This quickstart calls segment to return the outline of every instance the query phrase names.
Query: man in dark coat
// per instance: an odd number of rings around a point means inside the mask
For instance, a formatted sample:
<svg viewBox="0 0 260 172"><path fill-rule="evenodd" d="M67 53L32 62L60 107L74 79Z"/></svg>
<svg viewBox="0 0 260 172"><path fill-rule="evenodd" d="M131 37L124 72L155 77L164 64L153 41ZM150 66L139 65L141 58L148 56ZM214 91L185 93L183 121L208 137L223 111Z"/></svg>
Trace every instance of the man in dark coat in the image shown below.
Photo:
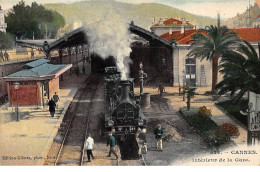
<svg viewBox="0 0 260 172"><path fill-rule="evenodd" d="M156 129L154 130L154 134L157 141L157 149L161 148L159 149L162 151L163 151L162 138L163 132L163 128L162 130L161 125L158 125Z"/></svg>
<svg viewBox="0 0 260 172"><path fill-rule="evenodd" d="M51 100L48 102L50 114L53 118L54 117L56 104L55 103L55 102L52 97Z"/></svg>
<svg viewBox="0 0 260 172"><path fill-rule="evenodd" d="M9 61L9 53L8 55L7 50L5 50L4 56L6 61Z"/></svg>
<svg viewBox="0 0 260 172"><path fill-rule="evenodd" d="M160 97L164 96L163 95L163 93L165 90L164 86L163 86L161 82L158 87L158 91L160 92Z"/></svg>
<svg viewBox="0 0 260 172"><path fill-rule="evenodd" d="M109 144L110 148L109 152L108 157L111 157L111 153L113 153L116 157L117 160L118 158L118 157L115 150L116 143L117 145L115 137L113 136L111 132L110 131L109 136L107 143L107 147Z"/></svg>

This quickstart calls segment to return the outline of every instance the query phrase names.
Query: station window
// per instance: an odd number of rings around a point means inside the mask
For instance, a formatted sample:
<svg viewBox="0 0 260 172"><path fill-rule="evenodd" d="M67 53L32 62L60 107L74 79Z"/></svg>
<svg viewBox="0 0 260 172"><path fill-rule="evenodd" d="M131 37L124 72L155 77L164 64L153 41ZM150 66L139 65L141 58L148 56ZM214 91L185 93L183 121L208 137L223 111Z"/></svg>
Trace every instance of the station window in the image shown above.
<svg viewBox="0 0 260 172"><path fill-rule="evenodd" d="M189 58L185 60L186 65L185 67L186 71L186 75L185 80L186 78L186 84L190 85L191 86L196 86L196 60L192 58Z"/></svg>
<svg viewBox="0 0 260 172"><path fill-rule="evenodd" d="M19 85L35 85L36 83L36 81L19 81ZM14 81L9 83L11 84L10 85L14 86L16 84L13 84L17 82Z"/></svg>

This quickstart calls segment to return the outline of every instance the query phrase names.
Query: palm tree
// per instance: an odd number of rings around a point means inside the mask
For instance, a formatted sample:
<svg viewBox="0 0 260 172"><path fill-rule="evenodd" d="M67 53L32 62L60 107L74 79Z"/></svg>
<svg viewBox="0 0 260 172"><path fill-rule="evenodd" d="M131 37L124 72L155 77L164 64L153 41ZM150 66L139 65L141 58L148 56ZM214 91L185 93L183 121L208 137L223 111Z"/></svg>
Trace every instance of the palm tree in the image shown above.
<svg viewBox="0 0 260 172"><path fill-rule="evenodd" d="M223 26L218 27L216 26L211 25L204 28L206 29L201 29L196 33L192 36L194 42L191 45L192 50L189 52L187 56L190 57L198 58L202 60L206 58L206 60L210 60L212 63L212 91L213 93L215 87L218 82L218 61L224 52L230 49L230 46L237 44L240 41L238 37L234 32L229 30L227 27Z"/></svg>
<svg viewBox="0 0 260 172"><path fill-rule="evenodd" d="M216 89L218 90L218 95L222 95L230 92L230 95L234 101L239 101L248 90L253 92L260 93L260 61L259 57L254 49L251 44L244 40L242 45L241 43L237 51L228 51L223 55L220 66L220 72L224 74L223 80L216 85Z"/></svg>
<svg viewBox="0 0 260 172"><path fill-rule="evenodd" d="M184 96L186 93L187 95L187 109L190 110L191 101L191 97L192 99L196 93L195 90L196 92L196 88L195 87L185 86L183 89Z"/></svg>

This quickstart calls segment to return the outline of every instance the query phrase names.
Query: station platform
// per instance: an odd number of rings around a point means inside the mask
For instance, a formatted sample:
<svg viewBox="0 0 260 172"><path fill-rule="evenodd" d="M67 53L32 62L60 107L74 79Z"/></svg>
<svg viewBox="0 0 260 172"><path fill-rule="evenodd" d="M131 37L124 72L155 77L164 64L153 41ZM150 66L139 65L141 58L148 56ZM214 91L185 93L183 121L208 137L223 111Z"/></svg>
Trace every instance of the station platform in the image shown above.
<svg viewBox="0 0 260 172"><path fill-rule="evenodd" d="M232 141L238 146L242 146L246 145L247 137L247 132L246 128L239 123L224 112L216 106L213 100L213 97L211 96L204 95L205 93L210 92L211 88L212 87L197 87L196 91L197 95L193 96L195 97L191 99L191 106L195 106L200 107L205 106L210 109L211 109L212 113L212 115L211 119L218 125L220 125L224 123L230 123L238 127L240 134L238 138L232 138ZM187 106L186 101L183 101L183 97L181 93L181 95L179 95L179 88L177 87L165 87L165 91L163 95L163 97L168 99L171 101L171 105L175 111L180 111L178 110L182 107L186 107ZM159 93L158 88L144 88L144 92L148 92L152 95L158 95ZM139 88L135 88L135 92L139 94ZM221 97L221 99L225 99L225 97Z"/></svg>
<svg viewBox="0 0 260 172"><path fill-rule="evenodd" d="M47 156L48 152L58 131L60 125L66 112L78 89L84 85L84 81L88 78L89 74L85 75L77 76L64 75L64 81L60 83L62 87L58 93L60 100L58 103L58 108L56 108L55 116L51 118L48 106L44 106L43 108L24 108L19 108L20 121L16 121L16 115L13 108L1 107L0 114L0 166L7 165L7 166L20 165L43 165L46 158L52 158Z"/></svg>
<svg viewBox="0 0 260 172"><path fill-rule="evenodd" d="M6 117L1 119L2 123L0 126L0 165L43 165L43 159L46 158L47 154L64 116L65 113L78 89L79 88L74 88L66 89L62 89L59 91L60 101L58 104L58 109L56 109L55 117L51 117L47 105L42 109L21 109L21 120L17 122L14 119L16 115L14 113L10 113L2 114L5 112L1 111L1 116L5 115Z"/></svg>

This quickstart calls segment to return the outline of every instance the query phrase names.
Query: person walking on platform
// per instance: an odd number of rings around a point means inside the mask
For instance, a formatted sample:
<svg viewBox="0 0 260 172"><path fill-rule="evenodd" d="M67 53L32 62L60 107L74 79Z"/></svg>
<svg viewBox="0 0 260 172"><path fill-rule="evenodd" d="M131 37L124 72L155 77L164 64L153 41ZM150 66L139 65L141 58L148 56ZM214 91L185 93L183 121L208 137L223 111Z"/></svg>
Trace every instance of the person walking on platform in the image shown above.
<svg viewBox="0 0 260 172"><path fill-rule="evenodd" d="M59 96L58 97L57 92L55 92L54 96L53 94L53 99L55 103L57 108L58 108L58 101L60 101Z"/></svg>
<svg viewBox="0 0 260 172"><path fill-rule="evenodd" d="M55 103L55 102L52 97L51 100L48 102L50 114L53 118L54 117L56 104Z"/></svg>
<svg viewBox="0 0 260 172"><path fill-rule="evenodd" d="M115 138L112 134L110 131L109 136L107 143L107 147L109 144L110 148L109 152L108 157L111 157L111 153L113 153L116 157L117 160L118 158L118 154L117 156L115 148L117 143L116 144L116 139Z"/></svg>
<svg viewBox="0 0 260 172"><path fill-rule="evenodd" d="M6 61L8 62L9 60L9 53L8 55L7 50L5 50L4 56Z"/></svg>
<svg viewBox="0 0 260 172"><path fill-rule="evenodd" d="M147 152L146 135L145 136L146 130L147 129L142 129L141 133L138 135L138 140L137 138L138 142L137 140L139 149L138 152L140 158L142 154L142 150L144 147L145 151L145 154Z"/></svg>
<svg viewBox="0 0 260 172"><path fill-rule="evenodd" d="M95 159L92 152L94 145L94 140L91 136L91 134L88 134L88 137L85 143L85 148L87 151L88 162L91 162L90 157L91 155L92 159Z"/></svg>
<svg viewBox="0 0 260 172"><path fill-rule="evenodd" d="M157 142L156 143L157 149L159 149L159 147L161 151L163 151L162 138L163 132L163 128L162 130L161 125L157 125L159 126L156 128L155 127L154 134Z"/></svg>

